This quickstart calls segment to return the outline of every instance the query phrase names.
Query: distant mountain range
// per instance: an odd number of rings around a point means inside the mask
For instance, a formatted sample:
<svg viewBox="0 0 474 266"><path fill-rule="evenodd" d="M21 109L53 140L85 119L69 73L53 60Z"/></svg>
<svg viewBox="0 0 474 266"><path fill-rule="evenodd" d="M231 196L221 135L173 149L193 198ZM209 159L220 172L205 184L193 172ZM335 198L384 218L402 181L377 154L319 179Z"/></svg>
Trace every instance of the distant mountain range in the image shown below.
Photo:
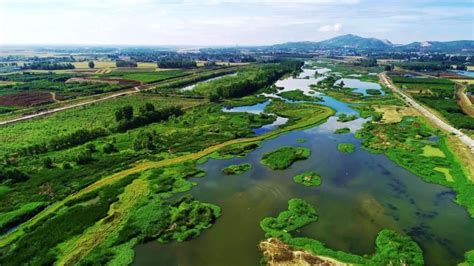
<svg viewBox="0 0 474 266"><path fill-rule="evenodd" d="M419 42L415 42L404 45L398 45L386 40L382 40L374 38L366 38L351 34L347 34L319 42L311 42L307 41L303 42L291 42L273 45L269 46L269 48L286 50L307 50L330 49L344 49L367 50L388 50L411 51L429 51L433 52L437 51L441 52L454 51L474 51L474 40L464 40L444 42L435 41Z"/></svg>

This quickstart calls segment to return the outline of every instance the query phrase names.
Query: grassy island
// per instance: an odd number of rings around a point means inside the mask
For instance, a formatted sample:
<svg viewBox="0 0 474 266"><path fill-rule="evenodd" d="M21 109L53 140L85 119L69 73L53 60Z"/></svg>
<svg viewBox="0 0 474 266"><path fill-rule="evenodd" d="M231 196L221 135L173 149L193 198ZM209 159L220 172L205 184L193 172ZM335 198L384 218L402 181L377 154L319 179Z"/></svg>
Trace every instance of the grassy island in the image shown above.
<svg viewBox="0 0 474 266"><path fill-rule="evenodd" d="M351 132L350 128L346 127L342 128L340 128L335 130L334 133L337 134L346 134Z"/></svg>
<svg viewBox="0 0 474 266"><path fill-rule="evenodd" d="M318 186L321 184L321 180L320 175L315 172L304 172L293 177L294 182L307 186Z"/></svg>
<svg viewBox="0 0 474 266"><path fill-rule="evenodd" d="M304 92L300 90L293 90L289 91L285 91L277 94L280 96L286 99L294 101L322 101L322 98L311 96L304 94Z"/></svg>
<svg viewBox="0 0 474 266"><path fill-rule="evenodd" d="M294 162L298 160L302 160L308 158L311 153L310 149L302 147L283 147L271 152L269 152L264 154L261 160L261 164L265 165L274 170L286 169Z"/></svg>
<svg viewBox="0 0 474 266"><path fill-rule="evenodd" d="M238 175L242 174L250 169L251 169L252 165L249 163L243 163L245 164L235 165L231 165L223 169L222 172L227 175Z"/></svg>
<svg viewBox="0 0 474 266"><path fill-rule="evenodd" d="M341 152L346 153L353 153L355 150L355 145L350 143L341 143L337 145L337 149Z"/></svg>
<svg viewBox="0 0 474 266"><path fill-rule="evenodd" d="M396 232L385 229L379 232L375 241L375 253L371 256L361 256L327 248L323 243L315 239L303 237L295 237L291 235L291 232L317 220L316 210L308 203L301 199L290 199L288 203L288 210L282 212L276 217L266 217L260 223L262 230L266 233L266 237L271 239L260 242L260 247L264 254L264 259L276 259L283 264L292 261L295 257L293 250L302 249L311 256L319 256L328 257L343 263L369 265L425 265L421 248L410 237L401 235ZM287 244L286 248L275 251L264 248L273 239L277 239ZM317 257L317 259L322 259L322 257Z"/></svg>
<svg viewBox="0 0 474 266"><path fill-rule="evenodd" d="M357 117L356 115L348 115L343 113L339 115L337 121L340 122L347 122L352 121L358 118Z"/></svg>

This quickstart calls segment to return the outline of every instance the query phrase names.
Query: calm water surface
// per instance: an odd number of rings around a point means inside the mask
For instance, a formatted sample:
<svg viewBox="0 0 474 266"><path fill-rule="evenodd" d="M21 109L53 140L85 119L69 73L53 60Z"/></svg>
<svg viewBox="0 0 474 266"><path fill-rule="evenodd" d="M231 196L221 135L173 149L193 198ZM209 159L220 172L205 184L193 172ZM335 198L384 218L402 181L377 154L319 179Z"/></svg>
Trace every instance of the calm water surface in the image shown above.
<svg viewBox="0 0 474 266"><path fill-rule="evenodd" d="M265 237L258 224L265 216L274 216L287 208L287 201L292 198L302 198L314 205L319 216L318 221L304 227L294 234L315 238L325 243L328 247L358 254L370 254L374 252L374 239L380 230L387 228L410 235L423 249L426 263L430 265L454 265L463 260L464 251L474 248L474 219L470 218L466 210L453 202L454 194L450 189L437 185L424 182L418 177L398 166L384 156L367 152L360 147L360 142L352 133L339 135L333 133L336 128L348 127L354 132L367 121L361 118L347 123L336 122L337 117L331 117L323 124L309 129L293 131L263 142L262 147L245 157L226 160L210 160L200 167L208 173L205 177L192 180L199 184L189 192L199 200L219 205L222 209L222 215L211 228L202 232L201 236L191 241L181 243L175 242L164 245L152 242L137 246L134 265L259 265L261 254L256 246ZM275 172L258 163L263 153L287 145L309 147L313 153L307 160L295 162L289 169ZM292 182L292 176L310 170L318 172L323 179L320 187L306 187ZM230 164L251 163L254 167L243 175L227 176L221 174L222 169ZM339 112L357 113L348 105L326 96L323 103L332 107ZM305 89L306 81L291 78L277 83L284 84L285 89ZM337 152L337 143L355 143L356 151L350 155ZM306 139L301 144L297 139ZM317 82L313 75L313 83ZM249 111L257 109L250 107Z"/></svg>

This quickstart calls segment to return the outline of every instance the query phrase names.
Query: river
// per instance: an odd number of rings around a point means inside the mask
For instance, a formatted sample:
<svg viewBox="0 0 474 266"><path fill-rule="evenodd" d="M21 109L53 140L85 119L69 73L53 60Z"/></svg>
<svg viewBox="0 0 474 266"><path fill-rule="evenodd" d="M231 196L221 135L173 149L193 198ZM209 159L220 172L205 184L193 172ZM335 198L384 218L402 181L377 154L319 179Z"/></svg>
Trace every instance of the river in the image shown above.
<svg viewBox="0 0 474 266"><path fill-rule="evenodd" d="M292 131L263 142L261 147L244 158L236 158L225 160L210 160L199 167L208 172L204 178L192 179L198 184L189 192L198 200L219 205L222 209L222 215L211 228L202 232L201 236L191 241L162 244L151 242L137 246L134 265L258 265L262 256L256 245L265 237L258 224L265 216L275 216L280 212L287 209L287 201L292 198L302 198L315 206L319 219L297 231L295 235L310 237L320 240L332 249L361 254L372 254L374 250L374 240L380 230L387 228L409 235L423 248L426 265L454 265L462 261L464 252L474 248L474 219L470 218L465 208L454 203L454 192L448 188L426 182L389 160L385 155L369 153L361 148L360 140L355 138L353 133L367 121L361 118L347 123L338 122L334 115L324 123L308 129ZM302 146L312 149L312 155L306 160L295 162L288 170L274 171L258 163L263 154L283 146ZM287 90L301 89L307 94L310 84L316 83L321 77L315 78L313 69L305 69L299 78L290 78L278 81L276 85ZM322 185L318 187L306 187L293 182L292 177L299 173L312 170L321 174ZM230 164L252 163L253 168L241 175L229 176L221 174L222 169ZM332 107L339 113L357 114L351 106L324 95L324 104ZM354 143L357 151L351 154L340 153L337 149L337 143ZM239 107L238 111L261 112L267 103L254 106ZM334 134L334 129L349 126L352 134Z"/></svg>

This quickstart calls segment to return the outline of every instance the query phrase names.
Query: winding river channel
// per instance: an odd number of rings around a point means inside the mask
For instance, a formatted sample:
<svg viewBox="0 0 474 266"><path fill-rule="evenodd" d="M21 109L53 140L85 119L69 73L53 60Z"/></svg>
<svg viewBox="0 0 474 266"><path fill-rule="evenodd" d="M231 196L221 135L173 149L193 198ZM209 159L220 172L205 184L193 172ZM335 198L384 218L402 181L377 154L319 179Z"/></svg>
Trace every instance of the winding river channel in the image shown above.
<svg viewBox="0 0 474 266"><path fill-rule="evenodd" d="M199 167L208 172L205 177L192 179L198 184L189 192L198 200L219 205L222 209L222 215L211 228L202 232L201 236L191 241L162 244L151 242L136 247L135 265L258 265L261 257L257 245L265 236L258 223L266 216L274 216L286 209L288 200L292 198L302 198L315 206L319 217L318 221L304 227L294 234L318 239L332 249L361 254L372 254L374 250L374 241L378 232L386 227L409 235L423 248L426 265L454 265L462 261L464 252L474 248L474 219L470 218L465 208L454 203L454 193L448 188L426 182L388 159L385 155L369 153L361 148L360 140L354 137L354 132L367 121L361 118L347 123L339 123L334 115L324 123L308 129L292 131L263 142L261 147L244 158L236 158L225 160L210 160ZM311 148L313 154L306 160L296 162L288 170L274 171L258 163L262 154L282 146L301 146ZM309 85L317 83L322 77L314 78L314 72L324 73L328 70L305 69L298 78L288 78L275 83L284 90L300 89L309 95L321 95L309 93ZM293 182L292 176L310 170L320 173L322 182L320 187L306 187ZM358 114L351 106L324 95L322 104L333 107L338 113ZM230 164L252 163L253 168L241 175L229 176L221 174L222 169ZM337 143L355 143L356 151L351 154L340 153L337 149ZM261 112L267 103L239 108L231 111ZM334 134L334 129L349 126L351 134ZM351 81L354 86L361 86L364 82ZM373 83L367 88L377 88Z"/></svg>

